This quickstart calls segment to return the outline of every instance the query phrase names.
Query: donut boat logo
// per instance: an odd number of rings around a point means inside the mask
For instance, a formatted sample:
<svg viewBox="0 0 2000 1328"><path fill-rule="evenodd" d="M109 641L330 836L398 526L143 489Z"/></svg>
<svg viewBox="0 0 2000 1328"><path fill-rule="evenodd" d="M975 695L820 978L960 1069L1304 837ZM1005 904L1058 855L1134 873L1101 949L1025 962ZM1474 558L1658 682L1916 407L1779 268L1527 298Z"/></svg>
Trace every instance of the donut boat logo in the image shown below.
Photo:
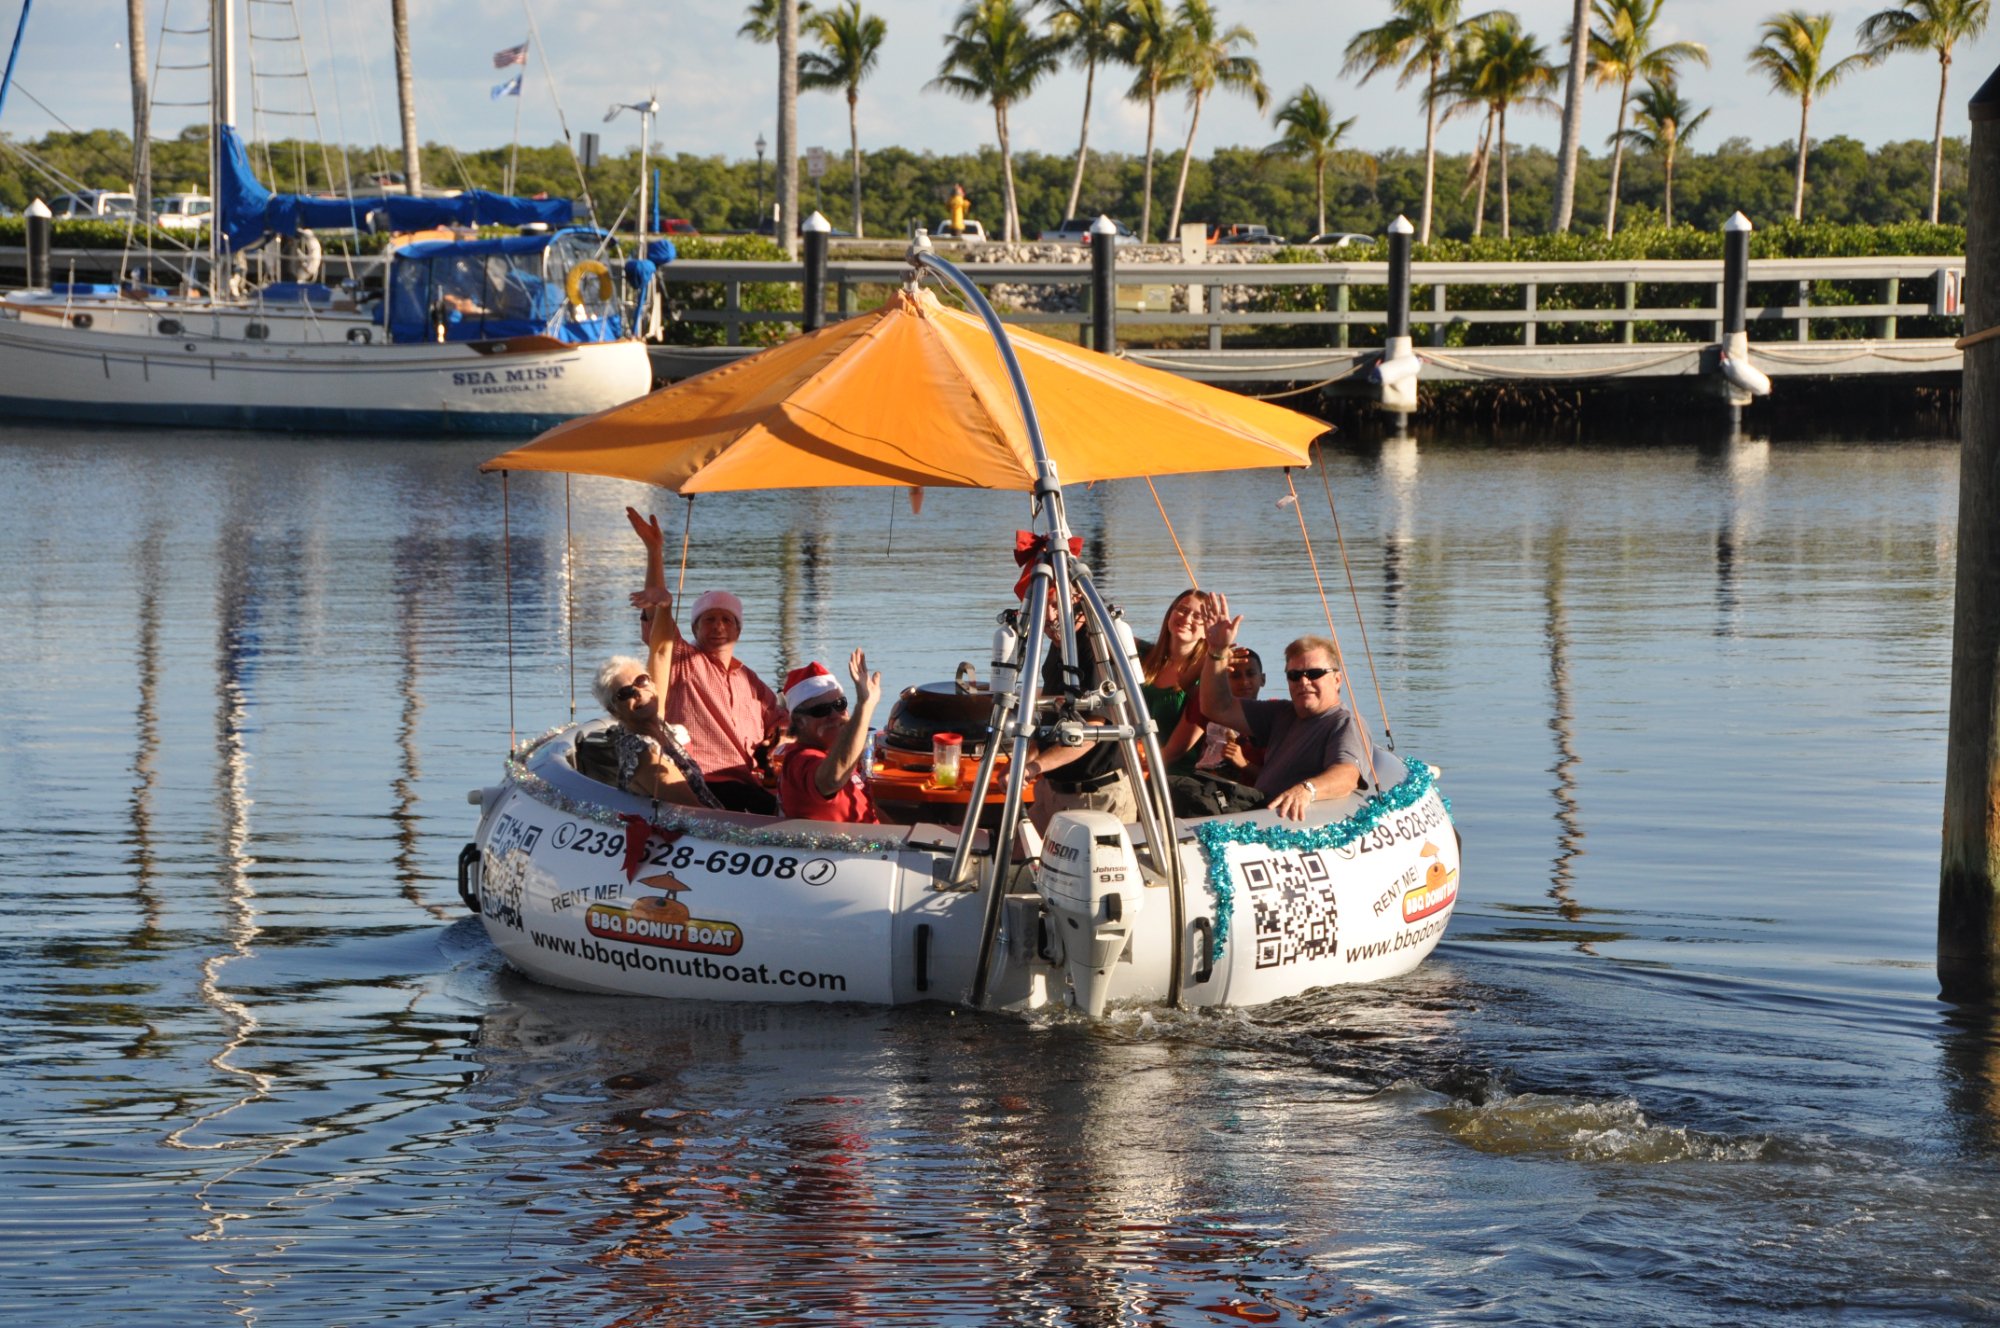
<svg viewBox="0 0 2000 1328"><path fill-rule="evenodd" d="M1435 844L1426 841L1419 855L1429 861L1424 881L1404 894L1402 901L1402 914L1405 923L1413 923L1443 911L1456 901L1458 870L1445 868Z"/></svg>
<svg viewBox="0 0 2000 1328"><path fill-rule="evenodd" d="M590 905L585 916L586 931L601 939L711 955L735 955L743 946L743 930L734 922L693 918L687 905L677 897L691 888L669 872L640 878L636 884L665 893L639 896L629 906L601 903Z"/></svg>

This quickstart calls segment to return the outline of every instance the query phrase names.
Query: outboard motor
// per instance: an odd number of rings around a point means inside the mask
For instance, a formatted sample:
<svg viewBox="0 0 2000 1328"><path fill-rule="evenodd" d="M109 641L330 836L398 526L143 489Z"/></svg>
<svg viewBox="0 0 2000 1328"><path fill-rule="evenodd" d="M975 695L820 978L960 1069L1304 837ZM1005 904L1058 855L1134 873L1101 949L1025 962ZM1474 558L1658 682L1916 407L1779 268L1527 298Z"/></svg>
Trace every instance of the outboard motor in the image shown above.
<svg viewBox="0 0 2000 1328"><path fill-rule="evenodd" d="M1124 827L1110 813L1078 810L1058 813L1051 822L1034 879L1047 917L1053 956L1066 969L1070 1003L1093 1018L1101 1016L1109 994L1112 969L1126 949L1134 921L1144 902L1144 882Z"/></svg>

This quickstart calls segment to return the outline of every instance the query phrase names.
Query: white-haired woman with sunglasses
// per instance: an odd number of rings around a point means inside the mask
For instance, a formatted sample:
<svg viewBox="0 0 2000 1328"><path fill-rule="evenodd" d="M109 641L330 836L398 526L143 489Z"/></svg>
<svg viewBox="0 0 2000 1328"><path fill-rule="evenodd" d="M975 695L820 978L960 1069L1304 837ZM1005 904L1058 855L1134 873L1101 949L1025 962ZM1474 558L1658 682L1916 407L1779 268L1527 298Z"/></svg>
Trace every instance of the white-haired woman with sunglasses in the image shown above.
<svg viewBox="0 0 2000 1328"><path fill-rule="evenodd" d="M661 697L644 664L632 657L614 656L601 665L592 683L592 694L618 724L611 741L617 764L616 784L621 790L664 803L715 808L721 806L707 788L699 768L667 726L661 712Z"/></svg>

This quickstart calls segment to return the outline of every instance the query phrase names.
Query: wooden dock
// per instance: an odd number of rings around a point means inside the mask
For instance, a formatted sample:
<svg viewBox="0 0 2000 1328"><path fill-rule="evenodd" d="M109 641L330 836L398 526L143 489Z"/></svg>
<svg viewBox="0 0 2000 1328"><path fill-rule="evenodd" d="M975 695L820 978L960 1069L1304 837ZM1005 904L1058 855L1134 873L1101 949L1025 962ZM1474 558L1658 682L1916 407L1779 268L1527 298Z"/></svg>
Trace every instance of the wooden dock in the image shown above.
<svg viewBox="0 0 2000 1328"><path fill-rule="evenodd" d="M1725 337L1725 272L1720 261L1648 260L1611 262L1411 264L1409 321L1424 381L1574 384L1717 375ZM1386 324L1389 262L1318 264L1120 264L1116 272L1119 352L1134 361L1207 382L1238 387L1337 383L1362 376L1383 355L1380 345L1359 344ZM1758 260L1749 263L1748 349L1756 367L1773 380L1878 377L1955 383L1963 358L1953 343L1962 327L1961 257ZM656 373L674 381L750 352L740 343L751 324L799 323L798 309L749 309L748 288L802 282L804 264L685 261L661 269L667 298L698 289L715 308L682 307L679 321L719 327L725 345L653 347ZM1006 321L1042 330L1089 328L1087 264L965 263L975 281L1020 295ZM841 315L877 302L909 272L902 262L828 262L826 285ZM1273 310L1270 294L1289 290L1324 308ZM1197 328L1205 345L1146 348L1164 330L1183 341ZM1255 345L1278 329L1300 346Z"/></svg>

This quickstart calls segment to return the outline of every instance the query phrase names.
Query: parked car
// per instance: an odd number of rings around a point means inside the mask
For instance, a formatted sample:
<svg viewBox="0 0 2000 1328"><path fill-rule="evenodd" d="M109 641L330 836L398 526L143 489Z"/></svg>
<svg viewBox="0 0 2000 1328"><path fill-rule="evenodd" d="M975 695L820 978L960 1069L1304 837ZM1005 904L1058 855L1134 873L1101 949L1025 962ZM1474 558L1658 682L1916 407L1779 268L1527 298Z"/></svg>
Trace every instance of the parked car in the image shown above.
<svg viewBox="0 0 2000 1328"><path fill-rule="evenodd" d="M1320 246L1341 248L1350 247L1364 247L1377 243L1377 237L1368 234L1340 232L1329 232L1315 235L1304 243L1308 246Z"/></svg>
<svg viewBox="0 0 2000 1328"><path fill-rule="evenodd" d="M929 233L933 239L948 239L970 244L987 242L988 237L981 221L971 219L965 220L958 231L954 232L947 219L940 219Z"/></svg>
<svg viewBox="0 0 2000 1328"><path fill-rule="evenodd" d="M1042 231L1039 236L1040 242L1067 243L1089 243L1091 239L1091 227L1095 225L1097 218L1073 217L1064 221L1057 227ZM1114 221L1117 233L1115 243L1121 246L1140 242L1135 233L1121 223Z"/></svg>
<svg viewBox="0 0 2000 1328"><path fill-rule="evenodd" d="M154 224L164 229L177 230L195 230L210 224L213 211L213 200L205 194L189 193L176 193L154 197L153 203Z"/></svg>
<svg viewBox="0 0 2000 1328"><path fill-rule="evenodd" d="M54 219L67 219L93 217L116 218L129 218L137 215L137 198L133 193L91 189L60 195L48 203Z"/></svg>
<svg viewBox="0 0 2000 1328"><path fill-rule="evenodd" d="M1285 242L1283 237L1271 233L1266 226L1255 224L1230 224L1212 227L1209 238L1211 244L1235 245L1242 244L1281 245Z"/></svg>
<svg viewBox="0 0 2000 1328"><path fill-rule="evenodd" d="M693 238L699 236L700 232L687 218L663 218L660 222L658 233L670 238L679 237Z"/></svg>

